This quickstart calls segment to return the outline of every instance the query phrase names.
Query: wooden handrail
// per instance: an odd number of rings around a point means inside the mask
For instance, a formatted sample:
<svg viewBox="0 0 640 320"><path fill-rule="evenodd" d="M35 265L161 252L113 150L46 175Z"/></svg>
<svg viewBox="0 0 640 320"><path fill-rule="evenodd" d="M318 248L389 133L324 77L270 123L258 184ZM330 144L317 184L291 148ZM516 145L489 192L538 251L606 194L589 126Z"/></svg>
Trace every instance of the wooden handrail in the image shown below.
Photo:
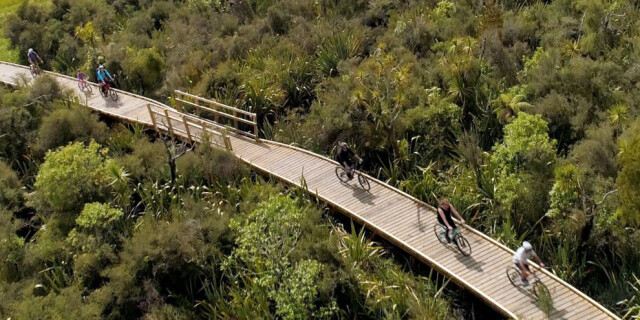
<svg viewBox="0 0 640 320"><path fill-rule="evenodd" d="M162 112L154 110L151 104L147 104L147 108L150 115L153 126L156 131L159 132L158 119L157 121L156 114L167 120L166 127L168 133L174 136L176 132L187 136L190 142L196 141L191 132L190 127L194 127L206 134L210 134L214 137L218 137L222 138L222 143L218 142L215 138L212 142L224 147L227 151L233 151L231 141L225 128L213 122L206 122L199 118L184 114L181 114L181 118L170 115L168 110L160 106L154 106L162 110ZM178 127L174 127L171 121L173 120L183 124L184 124L184 130ZM202 135L200 135L199 140L202 141Z"/></svg>
<svg viewBox="0 0 640 320"><path fill-rule="evenodd" d="M218 118L222 117L233 121L233 126L226 125L226 128L236 133L247 136L259 141L257 118L257 114L223 104L214 100L208 99L191 94L183 92L179 90L174 90L175 95L174 99L175 101L195 108L199 111L210 112L214 117L214 121L219 123ZM253 132L249 132L242 130L238 127L239 122L253 127ZM187 98L194 100L195 102L184 99ZM247 116L249 119L244 118L239 115Z"/></svg>
<svg viewBox="0 0 640 320"><path fill-rule="evenodd" d="M255 123L256 122L252 121L229 114L212 109L206 107L195 103L178 98L173 98L177 101L188 105L205 111L206 112L210 112L223 117L229 118L235 121L239 121L246 124L250 125L254 125Z"/></svg>
<svg viewBox="0 0 640 320"><path fill-rule="evenodd" d="M226 110L233 111L252 117L252 119L254 119L258 116L254 113L237 108L226 105L221 103L214 100L208 99L195 95L191 94L178 90L174 90L174 93L187 97L189 97L197 100L217 107L222 108Z"/></svg>

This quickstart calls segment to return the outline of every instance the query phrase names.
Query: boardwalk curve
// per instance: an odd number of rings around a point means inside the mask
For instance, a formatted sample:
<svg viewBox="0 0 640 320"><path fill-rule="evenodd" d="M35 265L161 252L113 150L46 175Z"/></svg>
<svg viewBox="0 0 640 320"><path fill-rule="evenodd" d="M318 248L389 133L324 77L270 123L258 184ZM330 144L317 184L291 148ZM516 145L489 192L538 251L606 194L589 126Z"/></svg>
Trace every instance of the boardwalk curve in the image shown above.
<svg viewBox="0 0 640 320"><path fill-rule="evenodd" d="M140 124L191 142L203 142L202 135L209 135L209 141L219 147L227 149L256 170L290 184L306 188L311 194L352 218L448 277L461 286L469 290L505 316L517 319L543 319L547 318L531 294L526 290L512 286L505 275L505 268L511 264L512 250L472 228L465 226L463 232L473 248L473 253L467 257L462 256L454 247L442 245L435 237L432 228L436 221L435 209L407 194L371 177L371 191L367 192L361 189L356 182L341 184L334 175L336 162L303 149L271 141L257 139L255 117L244 111L219 110L236 126L226 126L191 115L181 113L170 107L144 97L118 90L120 98L117 102L103 100L95 86L92 95L86 95L78 89L75 78L48 72L64 87L75 91L79 102L95 111L129 123ZM540 279L548 288L553 298L554 304L550 314L550 319L620 319L611 312L573 287L545 270L540 270ZM0 82L15 86L22 75L29 75L29 68L0 61ZM195 104L197 108L212 101L179 93L181 102ZM247 134L237 132L238 122L251 127Z"/></svg>

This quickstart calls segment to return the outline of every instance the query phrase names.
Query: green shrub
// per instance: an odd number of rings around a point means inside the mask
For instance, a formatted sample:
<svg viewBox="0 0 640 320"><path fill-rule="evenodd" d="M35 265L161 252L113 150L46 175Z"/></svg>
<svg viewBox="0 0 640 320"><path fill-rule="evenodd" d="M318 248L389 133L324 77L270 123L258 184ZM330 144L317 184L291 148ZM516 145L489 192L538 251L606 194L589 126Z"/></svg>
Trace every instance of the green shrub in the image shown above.
<svg viewBox="0 0 640 320"><path fill-rule="evenodd" d="M12 217L11 213L0 208L0 282L6 281L10 282L19 280L23 273L21 269L24 255L24 240L16 235L15 231L17 227L17 223L12 221Z"/></svg>
<svg viewBox="0 0 640 320"><path fill-rule="evenodd" d="M55 151L47 152L44 163L40 167L34 186L38 197L43 199L55 210L62 212L80 209L86 202L99 200L105 196L105 192L109 182L108 178L107 165L109 161L105 157L106 150L101 149L100 145L92 141L87 148L83 143L76 142Z"/></svg>
<svg viewBox="0 0 640 320"><path fill-rule="evenodd" d="M61 146L65 145L70 142L77 141L83 142L87 144L92 140L102 144L108 139L108 129L106 125L98 120L98 116L92 113L86 108L79 106L74 106L68 109L66 108L56 110L44 117L38 131L38 139L35 149L43 153Z"/></svg>
<svg viewBox="0 0 640 320"><path fill-rule="evenodd" d="M97 319L101 317L101 308L91 299L87 299L80 286L72 286L67 288L62 289L59 294L50 294L42 297L38 297L33 295L27 295L13 307L11 311L12 317L19 319L36 319L40 318L49 319Z"/></svg>
<svg viewBox="0 0 640 320"><path fill-rule="evenodd" d="M551 187L552 170L556 159L555 148L556 141L549 139L547 132L547 123L539 116L535 116L524 113L520 113L518 117L504 128L505 133L503 142L494 146L490 161L496 166L498 176L495 193L496 200L518 221L520 230L524 230L542 216L546 208L549 191Z"/></svg>
<svg viewBox="0 0 640 320"><path fill-rule="evenodd" d="M210 183L220 183L221 185L225 185L235 179L239 179L247 176L249 171L247 166L242 163L239 159L229 152L201 144L197 152L202 162L201 166L204 174Z"/></svg>
<svg viewBox="0 0 640 320"><path fill-rule="evenodd" d="M616 182L620 190L620 198L621 204L618 210L623 220L635 226L640 226L640 197L637 196L640 191L640 126L636 125L635 130L627 135L621 140L620 151L618 158L618 162L621 167L621 170L617 177Z"/></svg>
<svg viewBox="0 0 640 320"><path fill-rule="evenodd" d="M139 317L148 311L156 303L166 299L170 296L188 296L189 283L192 283L191 291L200 289L193 286L195 279L203 275L203 271L199 268L209 256L212 251L212 247L204 243L199 222L195 220L187 219L183 221L157 221L155 217L148 215L140 220L140 225L133 236L124 241L122 250L119 255L120 259L118 264L104 271L103 273L111 279L101 290L101 295L105 295L109 310L114 315L125 315ZM149 297L151 304L141 305L136 301L142 301Z"/></svg>
<svg viewBox="0 0 640 320"><path fill-rule="evenodd" d="M149 180L158 181L168 180L170 175L167 156L165 148L162 142L156 142L152 143L145 139L136 140L133 144L133 153L116 158L117 163L130 173L131 178L137 181Z"/></svg>
<svg viewBox="0 0 640 320"><path fill-rule="evenodd" d="M141 126L131 126L131 130L126 124L120 124L114 129L109 138L107 142L109 149L112 153L117 155L121 155L132 152L134 150L134 146L136 142L142 139L145 139L144 130L145 128Z"/></svg>
<svg viewBox="0 0 640 320"><path fill-rule="evenodd" d="M187 153L176 161L176 169L178 176L178 184L185 186L199 186L206 183L209 184L211 183L210 178L205 172L203 167L204 163L199 155L192 152Z"/></svg>
<svg viewBox="0 0 640 320"><path fill-rule="evenodd" d="M108 229L114 226L112 225L122 219L124 214L121 210L113 208L106 204L96 203L89 203L84 206L84 208L76 220L76 222L80 228L88 231L95 232Z"/></svg>
<svg viewBox="0 0 640 320"><path fill-rule="evenodd" d="M2 185L2 188L0 188L0 207L6 207L10 209L16 209L22 204L23 198L22 184L18 178L16 174L5 162L0 159L0 185Z"/></svg>
<svg viewBox="0 0 640 320"><path fill-rule="evenodd" d="M41 103L45 102L49 102L60 99L64 98L66 94L66 90L53 78L47 75L43 76L35 79L29 91L29 98L33 101L37 101Z"/></svg>

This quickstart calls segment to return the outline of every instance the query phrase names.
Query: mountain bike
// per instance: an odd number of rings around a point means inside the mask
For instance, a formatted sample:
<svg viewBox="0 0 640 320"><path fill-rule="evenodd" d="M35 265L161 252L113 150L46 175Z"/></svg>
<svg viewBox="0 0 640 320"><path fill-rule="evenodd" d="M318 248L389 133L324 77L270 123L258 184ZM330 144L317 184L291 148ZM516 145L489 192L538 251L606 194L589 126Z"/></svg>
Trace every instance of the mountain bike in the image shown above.
<svg viewBox="0 0 640 320"><path fill-rule="evenodd" d="M545 295L550 298L550 293L547 287L542 283L537 274L535 270L531 270L529 279L530 290L535 297L539 299L541 295ZM512 285L516 287L524 287L524 283L522 280L522 274L521 269L512 264L506 268L506 273L508 278Z"/></svg>
<svg viewBox="0 0 640 320"><path fill-rule="evenodd" d="M471 246L467 239L460 233L459 229L455 229L453 237L451 240L452 243L454 243L462 255L467 256L471 254L472 250ZM438 240L442 243L448 245L450 241L447 241L446 234L448 231L447 227L439 223L435 223L434 228L434 232Z"/></svg>
<svg viewBox="0 0 640 320"><path fill-rule="evenodd" d="M113 101L117 101L118 100L118 96L116 92L117 91L114 91L111 85L112 81L105 81L100 90L101 95L105 98L109 98L113 100Z"/></svg>
<svg viewBox="0 0 640 320"><path fill-rule="evenodd" d="M366 176L360 172L360 164L358 161L351 169L351 173L354 177L357 176L358 181L362 188L366 191L370 191L370 184ZM341 182L346 183L351 180L343 166L336 166L335 171L336 175Z"/></svg>
<svg viewBox="0 0 640 320"><path fill-rule="evenodd" d="M92 93L92 86L85 80L78 80L78 86L81 91L85 92Z"/></svg>
<svg viewBox="0 0 640 320"><path fill-rule="evenodd" d="M41 72L41 71L38 64L36 63L32 64L30 64L30 71L33 78L37 77Z"/></svg>

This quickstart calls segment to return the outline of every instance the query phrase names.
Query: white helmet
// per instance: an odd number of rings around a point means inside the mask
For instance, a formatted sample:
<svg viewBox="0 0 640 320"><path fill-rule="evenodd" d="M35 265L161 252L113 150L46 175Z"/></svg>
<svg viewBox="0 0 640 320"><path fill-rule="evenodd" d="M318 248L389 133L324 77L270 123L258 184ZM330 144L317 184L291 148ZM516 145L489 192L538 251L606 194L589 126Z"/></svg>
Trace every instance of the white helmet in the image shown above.
<svg viewBox="0 0 640 320"><path fill-rule="evenodd" d="M342 147L348 147L348 144L345 142L341 142L340 145Z"/></svg>
<svg viewBox="0 0 640 320"><path fill-rule="evenodd" d="M28 53L33 53L34 50L31 48L29 48L28 51Z"/></svg>
<svg viewBox="0 0 640 320"><path fill-rule="evenodd" d="M532 245L527 241L523 241L522 246L525 250L532 250Z"/></svg>
<svg viewBox="0 0 640 320"><path fill-rule="evenodd" d="M104 69L104 65L100 64L102 65L99 65L98 69Z"/></svg>

